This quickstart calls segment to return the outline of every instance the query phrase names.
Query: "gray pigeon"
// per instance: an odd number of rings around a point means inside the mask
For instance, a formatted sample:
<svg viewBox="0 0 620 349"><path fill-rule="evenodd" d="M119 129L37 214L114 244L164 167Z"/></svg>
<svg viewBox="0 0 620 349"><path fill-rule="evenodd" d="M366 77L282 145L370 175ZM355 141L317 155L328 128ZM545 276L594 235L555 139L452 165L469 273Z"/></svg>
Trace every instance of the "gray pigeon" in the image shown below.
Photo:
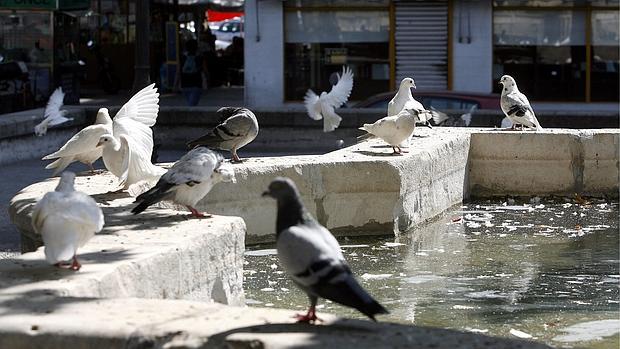
<svg viewBox="0 0 620 349"><path fill-rule="evenodd" d="M306 315L300 314L296 316L299 322L312 322L319 320L316 315L316 305L319 297L327 299L356 309L375 321L375 314L385 314L389 312L369 295L357 282L347 264L337 241L331 233L314 219L304 207L300 199L298 191L293 181L288 178L276 177L262 195L277 199L276 241L278 257L283 268L297 286L309 296L310 306Z"/></svg>
<svg viewBox="0 0 620 349"><path fill-rule="evenodd" d="M136 215L152 205L163 200L169 200L187 207L193 216L199 218L210 217L210 215L198 212L194 207L212 188L216 184L221 181L229 182L234 181L234 174L232 169L222 166L223 156L205 147L196 147L180 158L159 180L153 188L136 197L135 202L139 204L130 211Z"/></svg>
<svg viewBox="0 0 620 349"><path fill-rule="evenodd" d="M257 119L253 112L248 109L239 107L223 107L216 112L222 116L219 123L214 129L209 131L206 135L192 141L188 142L188 146L191 148L201 145L211 148L230 151L232 152L232 162L242 162L237 154L237 150L246 145L255 139L259 130Z"/></svg>
<svg viewBox="0 0 620 349"><path fill-rule="evenodd" d="M501 109L513 124L511 129L515 129L517 124L530 128L534 128L538 131L543 131L526 96L520 92L514 79L510 75L505 75L500 79L499 83L503 85L500 102Z"/></svg>

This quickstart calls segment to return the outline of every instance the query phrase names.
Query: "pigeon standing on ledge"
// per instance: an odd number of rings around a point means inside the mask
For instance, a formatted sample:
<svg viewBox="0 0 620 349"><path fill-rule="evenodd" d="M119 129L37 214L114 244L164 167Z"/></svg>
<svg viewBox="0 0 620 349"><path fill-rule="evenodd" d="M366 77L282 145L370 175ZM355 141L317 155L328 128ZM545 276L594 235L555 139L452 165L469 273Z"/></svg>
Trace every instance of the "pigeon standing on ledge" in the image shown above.
<svg viewBox="0 0 620 349"><path fill-rule="evenodd" d="M251 142L256 138L259 130L259 126L256 117L253 112L248 109L239 107L223 107L216 112L221 115L220 122L214 129L209 131L206 135L187 143L190 148L193 148L202 145L210 148L231 151L232 155L231 162L242 162L237 154L237 150Z"/></svg>
<svg viewBox="0 0 620 349"><path fill-rule="evenodd" d="M338 82L333 86L329 93L323 91L319 97L310 88L307 92L304 98L304 104L311 119L318 120L323 119L324 123L323 132L332 132L338 127L342 119L335 111L335 108L338 108L347 102L353 87L353 74L350 68L344 66L342 74L338 74Z"/></svg>
<svg viewBox="0 0 620 349"><path fill-rule="evenodd" d="M234 181L234 174L231 169L222 167L223 157L219 154L204 147L197 147L190 151L182 157L162 176L154 187L137 197L135 203L139 204L130 211L135 214L142 212L151 205L163 200L169 200L175 203L186 206L194 217L201 218L211 216L200 212L195 209L196 204L208 193L215 184L221 181Z"/></svg>
<svg viewBox="0 0 620 349"><path fill-rule="evenodd" d="M47 169L54 169L52 176L55 176L62 171L74 161L79 161L87 165L93 174L94 172L93 163L102 156L103 148L97 146L101 136L112 133L112 121L107 114L107 109L103 108L97 113L95 124L85 127L77 133L70 139L57 151L42 158L44 160L57 159L45 167Z"/></svg>
<svg viewBox="0 0 620 349"><path fill-rule="evenodd" d="M299 322L313 322L320 320L316 315L316 307L319 297L356 309L375 321L375 315L389 312L369 295L357 282L348 266L337 241L331 233L314 219L305 208L300 200L299 193L293 181L288 178L278 177L272 181L262 196L269 196L277 200L276 238L277 252L281 265L296 285L302 289L309 297L310 305L307 314L300 314L296 316Z"/></svg>
<svg viewBox="0 0 620 349"><path fill-rule="evenodd" d="M538 131L543 131L526 96L520 92L514 79L510 75L505 75L500 79L499 84L503 85L500 102L501 109L512 123L511 129L515 129L517 124L530 128L534 128Z"/></svg>
<svg viewBox="0 0 620 349"><path fill-rule="evenodd" d="M75 174L71 172L63 172L58 185L54 191L46 193L40 201L35 205L32 215L32 226L35 232L41 235L45 246L45 255L48 262L58 267L66 266L65 261L72 260L69 268L73 270L79 270L81 266L76 257L77 249L82 246L95 235L95 233L101 231L104 225L104 215L93 198L86 194L75 190L74 186Z"/></svg>
<svg viewBox="0 0 620 349"><path fill-rule="evenodd" d="M363 135L357 138L361 140L374 136L380 138L391 146L393 150L393 154L400 154L404 152L401 148L405 142L409 139L415 130L416 124L419 120L419 112L414 109L405 109L393 116L388 116L381 119L372 124L365 124L358 129L368 132L368 135Z"/></svg>
<svg viewBox="0 0 620 349"><path fill-rule="evenodd" d="M61 87L58 87L50 96L44 112L44 119L38 124L34 127L34 131L37 136L42 136L46 134L48 127L53 126L59 125L68 121L72 120L74 118L68 118L64 116L67 112L67 110L60 110L63 104L65 93L63 92Z"/></svg>

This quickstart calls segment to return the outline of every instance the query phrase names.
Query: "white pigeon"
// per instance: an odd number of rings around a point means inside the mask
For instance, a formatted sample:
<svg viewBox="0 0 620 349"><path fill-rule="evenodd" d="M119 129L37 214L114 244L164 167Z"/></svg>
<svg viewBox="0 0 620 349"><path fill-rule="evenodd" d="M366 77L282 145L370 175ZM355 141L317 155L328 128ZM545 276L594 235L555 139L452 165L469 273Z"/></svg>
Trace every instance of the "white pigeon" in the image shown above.
<svg viewBox="0 0 620 349"><path fill-rule="evenodd" d="M442 126L457 126L464 127L470 126L473 114L477 108L477 105L473 105L468 112L463 114L459 116L451 116L434 108L435 107L430 106L433 121L435 125Z"/></svg>
<svg viewBox="0 0 620 349"><path fill-rule="evenodd" d="M205 147L200 146L190 151L182 157L162 176L154 187L137 197L135 203L139 204L130 211L136 215L152 205L163 200L168 200L178 204L186 206L195 218L210 217L210 215L198 212L195 208L196 204L211 190L214 185L221 181L234 182L234 172L229 168L222 166L223 156Z"/></svg>
<svg viewBox="0 0 620 349"><path fill-rule="evenodd" d="M335 108L338 108L347 102L353 87L353 72L347 67L343 66L342 74L338 74L338 82L333 86L329 93L323 91L319 97L309 88L304 98L304 104L311 119L318 120L323 119L324 122L323 127L323 132L332 132L338 127L342 119L335 111Z"/></svg>
<svg viewBox="0 0 620 349"><path fill-rule="evenodd" d="M390 116L398 115L404 109L414 110L418 111L418 122L430 128L432 128L429 122L432 118L432 114L424 108L424 106L412 96L411 88L416 88L415 82L413 78L407 78L402 79L398 90L393 98L388 104L388 111L387 115ZM410 136L400 144L400 147L408 147L410 140Z"/></svg>
<svg viewBox="0 0 620 349"><path fill-rule="evenodd" d="M368 132L371 135L380 138L391 146L393 150L393 154L400 154L405 151L401 150L402 143L407 141L413 133L416 126L416 122L419 122L418 111L414 109L404 109L399 114L382 118L371 124L365 124L358 129ZM358 138L359 139L364 139L369 136L365 135Z"/></svg>
<svg viewBox="0 0 620 349"><path fill-rule="evenodd" d="M299 193L293 181L288 178L276 177L262 195L277 199L276 238L277 253L281 265L294 283L308 295L310 302L310 306L306 315L300 314L296 316L299 322L313 322L320 319L316 316L316 307L319 297L324 298L349 307L355 308L373 320L377 314L385 314L389 312L369 295L357 282L348 266L337 241L329 231L315 220L305 208L299 197Z"/></svg>
<svg viewBox="0 0 620 349"><path fill-rule="evenodd" d="M62 174L58 185L54 191L46 193L36 204L32 213L32 226L37 234L41 234L45 246L44 251L47 262L60 267L65 266L64 262L72 260L69 268L73 270L79 270L81 266L76 257L77 249L90 240L96 233L101 231L104 225L104 217L102 211L93 198L86 194L75 190L74 186L75 174L67 171Z"/></svg>
<svg viewBox="0 0 620 349"><path fill-rule="evenodd" d="M102 135L96 145L103 148L103 160L107 169L118 178L123 189L128 189L130 185L143 181L156 181L166 171L162 168L152 164L151 159L153 148L153 134L151 128L155 124L159 109L159 95L154 83L137 92L118 112L113 119L111 134ZM99 111L104 113L109 120L110 118L107 108L103 108Z"/></svg>
<svg viewBox="0 0 620 349"><path fill-rule="evenodd" d="M232 162L242 162L237 154L237 150L251 142L258 136L259 126L256 117L253 112L246 108L234 107L223 107L216 112L221 115L219 123L215 128L211 130L206 134L195 140L188 142L188 146L191 148L201 145L216 149L231 151L232 155Z"/></svg>
<svg viewBox="0 0 620 349"><path fill-rule="evenodd" d="M109 116L106 108L101 108L97 114L95 124L86 127L77 133L70 139L57 151L42 158L44 160L57 159L45 167L47 169L54 169L53 176L61 172L70 164L75 161L79 161L89 166L90 170L94 172L93 163L102 156L103 148L97 146L101 136L112 133L112 121Z"/></svg>
<svg viewBox="0 0 620 349"><path fill-rule="evenodd" d="M526 96L520 92L514 79L510 75L505 75L500 79L499 83L503 85L500 101L500 105L503 112L513 124L511 129L515 129L517 124L530 128L534 128L538 131L543 131Z"/></svg>
<svg viewBox="0 0 620 349"><path fill-rule="evenodd" d="M44 119L38 124L34 127L34 131L37 136L41 136L45 135L49 126L54 126L59 125L65 122L72 120L74 118L68 118L64 116L69 111L65 110L59 110L63 106L63 102L65 94L59 86L50 96L44 112Z"/></svg>

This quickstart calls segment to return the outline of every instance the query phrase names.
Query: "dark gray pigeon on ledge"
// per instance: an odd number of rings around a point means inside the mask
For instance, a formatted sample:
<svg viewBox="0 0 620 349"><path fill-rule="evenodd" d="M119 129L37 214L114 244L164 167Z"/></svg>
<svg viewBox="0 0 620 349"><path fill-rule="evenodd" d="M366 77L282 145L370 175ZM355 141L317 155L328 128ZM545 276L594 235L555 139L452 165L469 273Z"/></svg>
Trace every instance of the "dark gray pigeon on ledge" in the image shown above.
<svg viewBox="0 0 620 349"><path fill-rule="evenodd" d="M232 162L242 162L237 154L237 150L246 145L255 139L259 130L257 119L253 112L248 109L239 107L223 107L216 112L221 115L219 123L216 127L201 137L187 143L190 148L202 145L210 148L231 151L232 155Z"/></svg>
<svg viewBox="0 0 620 349"><path fill-rule="evenodd" d="M348 266L337 241L331 233L314 219L305 208L300 200L299 193L293 181L288 178L276 177L262 195L272 197L277 200L276 241L278 255L281 265L296 285L302 289L309 297L310 305L307 314L300 314L296 316L299 322L313 322L320 320L316 315L316 306L319 297L356 309L375 321L375 315L389 312L369 295L357 282Z"/></svg>

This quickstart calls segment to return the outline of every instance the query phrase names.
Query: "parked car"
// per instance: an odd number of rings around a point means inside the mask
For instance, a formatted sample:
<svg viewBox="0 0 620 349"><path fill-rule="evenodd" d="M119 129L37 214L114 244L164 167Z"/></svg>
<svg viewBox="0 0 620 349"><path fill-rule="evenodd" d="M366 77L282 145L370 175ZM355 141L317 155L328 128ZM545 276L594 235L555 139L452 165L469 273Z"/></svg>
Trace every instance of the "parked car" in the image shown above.
<svg viewBox="0 0 620 349"><path fill-rule="evenodd" d="M242 17L233 19L222 21L216 29L212 31L215 36L217 40L228 42L232 42L232 38L236 36L244 37L244 21Z"/></svg>
<svg viewBox="0 0 620 349"><path fill-rule="evenodd" d="M495 94L488 94L468 92L446 91L426 91L412 90L415 99L419 101L428 109L432 107L438 110L470 110L474 105L479 109L491 109L500 110L499 100L501 95ZM359 102L352 106L354 108L378 108L387 109L388 104L397 92L395 91L378 94L370 97L363 101Z"/></svg>

